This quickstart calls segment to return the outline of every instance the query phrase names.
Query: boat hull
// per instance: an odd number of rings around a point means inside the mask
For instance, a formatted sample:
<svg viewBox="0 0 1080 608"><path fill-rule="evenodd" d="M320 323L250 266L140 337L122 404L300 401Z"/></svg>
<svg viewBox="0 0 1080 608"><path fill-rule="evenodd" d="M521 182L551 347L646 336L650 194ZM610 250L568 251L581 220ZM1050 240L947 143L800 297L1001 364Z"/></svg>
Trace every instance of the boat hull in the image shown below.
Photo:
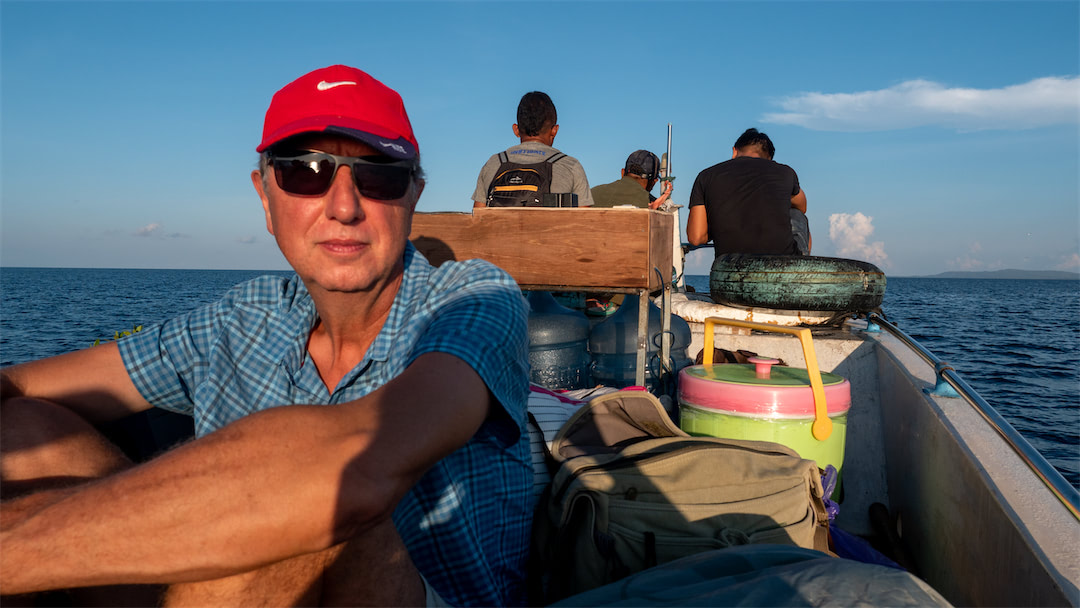
<svg viewBox="0 0 1080 608"><path fill-rule="evenodd" d="M849 532L872 537L877 531L869 513L875 502L887 506L917 573L955 605L1059 606L1080 604L1080 522L1023 461L1000 434L963 398L932 395L936 382L935 370L899 339L887 333L868 331L864 321L847 321L842 328L814 328L814 345L819 368L849 379L852 389L844 459L843 498L835 524ZM751 333L715 334L716 347L734 351L742 349L804 366L800 343L791 337ZM702 349L704 324L691 323L691 355Z"/></svg>

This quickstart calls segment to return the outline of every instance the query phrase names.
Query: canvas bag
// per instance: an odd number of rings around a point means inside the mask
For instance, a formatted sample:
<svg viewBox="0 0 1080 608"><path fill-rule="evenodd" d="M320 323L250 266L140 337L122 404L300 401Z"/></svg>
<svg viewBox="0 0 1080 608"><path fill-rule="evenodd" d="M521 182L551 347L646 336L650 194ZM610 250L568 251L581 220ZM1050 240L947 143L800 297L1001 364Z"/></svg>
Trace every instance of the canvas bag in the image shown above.
<svg viewBox="0 0 1080 608"><path fill-rule="evenodd" d="M671 422L657 398L644 391L621 391L595 398L569 418L553 440L551 456L557 467L552 484L538 509L534 533L535 561L542 569L543 600L550 602L603 585L653 566L704 551L745 544L766 543L792 545L828 552L828 522L819 472L814 462L802 459L791 449L776 443L689 436Z"/></svg>
<svg viewBox="0 0 1080 608"><path fill-rule="evenodd" d="M492 181L489 185L486 203L488 207L536 207L543 206L543 195L550 193L550 186L552 178L553 164L565 158L566 154L559 152L542 162L527 164L511 162L506 152L501 152L498 157L501 163Z"/></svg>

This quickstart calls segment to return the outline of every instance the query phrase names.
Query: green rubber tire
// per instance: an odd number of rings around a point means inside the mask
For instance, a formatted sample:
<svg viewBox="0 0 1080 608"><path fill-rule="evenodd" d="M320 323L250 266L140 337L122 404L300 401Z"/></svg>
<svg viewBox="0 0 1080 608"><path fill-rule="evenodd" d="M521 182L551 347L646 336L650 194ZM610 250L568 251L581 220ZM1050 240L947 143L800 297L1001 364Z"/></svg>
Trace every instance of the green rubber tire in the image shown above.
<svg viewBox="0 0 1080 608"><path fill-rule="evenodd" d="M865 312L880 308L885 293L886 275L871 263L851 259L790 255L724 254L714 260L710 274L710 288L712 300L719 304L787 310Z"/></svg>

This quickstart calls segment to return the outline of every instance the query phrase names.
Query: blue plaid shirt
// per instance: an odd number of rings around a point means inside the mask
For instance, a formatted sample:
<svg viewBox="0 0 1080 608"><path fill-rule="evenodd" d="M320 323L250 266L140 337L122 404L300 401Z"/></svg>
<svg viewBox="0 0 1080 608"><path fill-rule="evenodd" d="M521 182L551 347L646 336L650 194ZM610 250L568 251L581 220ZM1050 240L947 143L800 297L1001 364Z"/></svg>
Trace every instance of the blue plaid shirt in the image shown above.
<svg viewBox="0 0 1080 608"><path fill-rule="evenodd" d="M436 269L409 243L405 249L405 275L385 324L363 359L329 395L305 347L317 316L310 294L298 277L263 276L236 286L219 301L121 340L118 344L128 372L144 398L158 407L194 416L197 434L201 436L260 409L287 404L339 404L364 396L396 376L421 354L438 351L456 355L477 371L504 410L491 415L468 443L436 464L400 502L394 514L394 522L418 569L444 600L455 605L512 605L524 602L524 580L531 521L530 487L532 474L525 410L529 390L525 301L513 280L497 267L477 260L446 264Z"/></svg>

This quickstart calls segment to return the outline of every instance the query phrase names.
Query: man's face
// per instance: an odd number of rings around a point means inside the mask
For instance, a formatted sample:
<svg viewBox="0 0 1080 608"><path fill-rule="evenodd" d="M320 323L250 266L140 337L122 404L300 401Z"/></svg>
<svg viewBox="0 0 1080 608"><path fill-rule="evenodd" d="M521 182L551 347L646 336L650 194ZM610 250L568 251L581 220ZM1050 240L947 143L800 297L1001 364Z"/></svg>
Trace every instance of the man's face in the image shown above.
<svg viewBox="0 0 1080 608"><path fill-rule="evenodd" d="M328 190L322 195L295 195L280 189L270 166L265 184L259 171L252 172L252 181L262 200L269 232L273 234L282 253L311 291L360 292L384 288L400 276L403 270L402 256L411 227L412 214L423 187L422 181L412 184L404 196L395 200L378 200L363 196L357 189L350 166L339 166ZM289 150L322 152L346 156L379 156L373 148L352 139L311 133L288 141Z"/></svg>

